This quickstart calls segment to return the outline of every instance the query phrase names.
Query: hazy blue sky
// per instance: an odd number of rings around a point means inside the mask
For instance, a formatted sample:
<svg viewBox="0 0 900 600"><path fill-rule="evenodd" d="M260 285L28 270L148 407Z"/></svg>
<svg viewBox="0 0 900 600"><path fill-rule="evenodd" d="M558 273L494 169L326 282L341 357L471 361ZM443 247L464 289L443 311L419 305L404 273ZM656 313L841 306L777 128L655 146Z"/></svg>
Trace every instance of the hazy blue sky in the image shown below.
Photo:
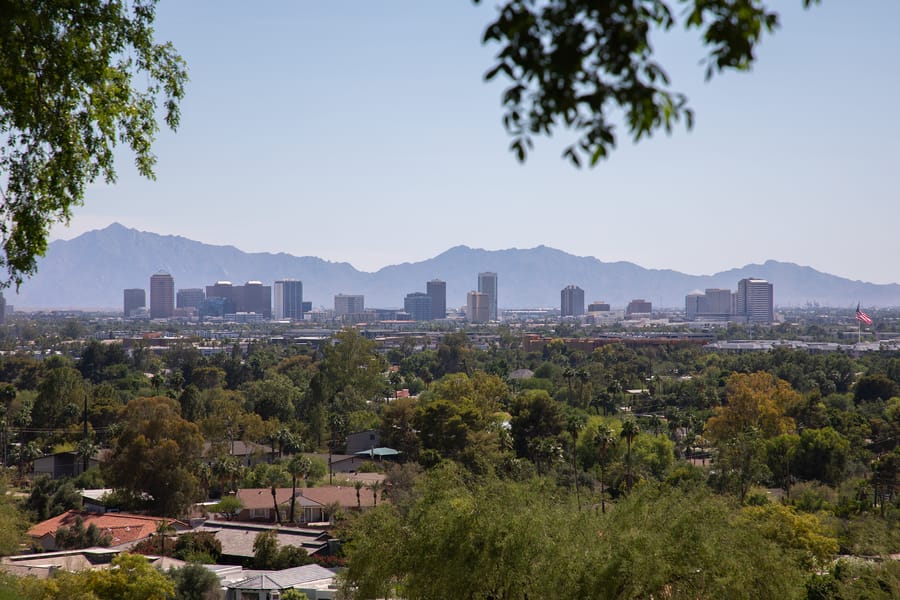
<svg viewBox="0 0 900 600"><path fill-rule="evenodd" d="M702 275L767 259L792 261L851 278L883 283L900 281L900 121L896 104L900 95L900 3L895 0L824 0L823 5L804 12L801 0L777 0L784 27L764 42L752 73L729 73L705 84L696 35L670 34L657 41L658 57L697 113L695 128L632 145L624 131L613 157L593 170L576 170L559 157L566 135L540 140L525 166L509 154L499 98L503 85L482 82L496 48L479 44L482 32L494 13L494 3L474 7L468 0L365 2L214 2L162 0L158 8L157 35L173 41L188 63L191 78L178 133L162 132L155 149L159 159L156 182L141 180L123 148L117 186L93 186L68 229L57 226L53 237L68 238L116 221L131 227L255 251L284 252L349 262L363 270L428 258L458 244L491 249L548 245L576 254Z"/></svg>

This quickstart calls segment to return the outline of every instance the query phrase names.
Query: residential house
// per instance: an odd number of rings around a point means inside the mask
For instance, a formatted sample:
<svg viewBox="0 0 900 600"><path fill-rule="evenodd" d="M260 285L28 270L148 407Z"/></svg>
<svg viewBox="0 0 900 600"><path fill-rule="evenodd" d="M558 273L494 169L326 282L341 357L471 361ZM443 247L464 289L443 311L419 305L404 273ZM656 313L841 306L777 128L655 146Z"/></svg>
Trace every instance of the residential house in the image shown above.
<svg viewBox="0 0 900 600"><path fill-rule="evenodd" d="M26 533L46 551L57 551L55 539L57 531L60 527L73 527L80 516L86 529L93 523L101 533L111 535L110 549L128 549L155 533L161 521L165 521L177 531L189 530L189 525L174 519L124 513L108 513L100 514L74 510L70 510L34 526Z"/></svg>
<svg viewBox="0 0 900 600"><path fill-rule="evenodd" d="M362 431L349 434L346 438L346 454L350 455L354 455L359 452L366 451L380 446L380 437L378 431L372 429Z"/></svg>
<svg viewBox="0 0 900 600"><path fill-rule="evenodd" d="M225 596L226 600L279 600L282 592L288 589L295 589L306 594L310 600L329 600L335 598L337 590L334 580L335 572L329 569L313 564L277 571L245 571L248 577L240 581L226 584L227 591Z"/></svg>
<svg viewBox="0 0 900 600"><path fill-rule="evenodd" d="M238 459L241 465L251 467L261 463L268 463L273 461L273 451L272 446L239 440L231 442L223 442L215 444L208 442L204 444L202 452L204 459L208 464L212 463L215 458L221 456L229 456Z"/></svg>
<svg viewBox="0 0 900 600"><path fill-rule="evenodd" d="M302 548L310 555L323 554L328 553L328 533L318 529L308 529L293 527L285 527L229 521L213 521L209 520L197 527L194 531L210 531L222 545L222 553L219 563L238 565L245 563L254 557L253 543L259 533L271 530L275 531L280 546L291 545Z"/></svg>
<svg viewBox="0 0 900 600"><path fill-rule="evenodd" d="M330 516L328 512L330 507L337 506L345 510L367 509L376 504L373 492L367 487L360 488L358 499L356 487L335 485L336 486L297 487L295 499L295 523L315 523L327 521ZM270 488L250 488L238 490L236 495L241 502L243 507L236 517L238 521L276 522L275 508L277 504L281 522L287 522L290 514L292 488L276 488L274 501ZM382 500L380 491L378 501Z"/></svg>
<svg viewBox="0 0 900 600"><path fill-rule="evenodd" d="M74 451L62 451L35 459L33 463L33 476L47 475L54 479L59 479L63 477L76 477L84 471L84 458ZM105 449L95 453L88 459L88 468L98 467L102 461L106 458L110 451Z"/></svg>

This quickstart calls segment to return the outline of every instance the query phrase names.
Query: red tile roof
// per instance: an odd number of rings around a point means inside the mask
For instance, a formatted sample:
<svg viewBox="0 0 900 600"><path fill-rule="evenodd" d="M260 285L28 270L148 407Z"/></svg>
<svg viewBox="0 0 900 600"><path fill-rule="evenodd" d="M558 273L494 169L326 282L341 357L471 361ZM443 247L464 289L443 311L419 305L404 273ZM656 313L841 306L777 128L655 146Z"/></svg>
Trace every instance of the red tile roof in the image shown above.
<svg viewBox="0 0 900 600"><path fill-rule="evenodd" d="M156 532L159 522L163 520L179 529L188 529L187 525L174 519L124 513L108 513L100 514L71 510L33 526L28 532L28 535L35 538L41 538L47 535L55 536L57 531L61 527L71 527L75 525L76 518L81 516L85 528L93 524L103 533L109 533L112 537L111 547L143 539Z"/></svg>

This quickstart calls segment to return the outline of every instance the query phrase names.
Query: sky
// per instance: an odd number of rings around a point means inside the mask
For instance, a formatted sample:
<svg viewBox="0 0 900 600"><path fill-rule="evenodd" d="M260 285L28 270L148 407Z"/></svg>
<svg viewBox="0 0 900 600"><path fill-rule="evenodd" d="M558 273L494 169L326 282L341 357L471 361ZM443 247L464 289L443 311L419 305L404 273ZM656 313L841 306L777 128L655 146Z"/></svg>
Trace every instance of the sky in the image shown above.
<svg viewBox="0 0 900 600"><path fill-rule="evenodd" d="M68 239L116 221L132 228L259 252L280 252L347 262L364 271L430 258L456 245L492 249L550 246L573 254L703 275L771 259L798 263L841 276L879 283L900 282L900 126L896 106L900 91L899 1L893 0L835 1L803 11L801 0L777 0L783 27L763 41L753 70L704 79L703 50L696 34L672 33L655 37L656 56L697 114L693 131L680 127L634 144L621 126L617 150L594 169L576 169L560 157L573 136L561 129L552 139L540 138L525 165L516 162L501 122L503 83L482 81L498 47L480 44L483 31L495 14L496 3L461 0L356 2L159 0L156 27L158 39L172 41L187 62L190 77L178 132L162 130L154 147L158 160L155 182L139 177L126 147L119 150L117 184L93 184L68 226L55 226L52 239Z"/></svg>

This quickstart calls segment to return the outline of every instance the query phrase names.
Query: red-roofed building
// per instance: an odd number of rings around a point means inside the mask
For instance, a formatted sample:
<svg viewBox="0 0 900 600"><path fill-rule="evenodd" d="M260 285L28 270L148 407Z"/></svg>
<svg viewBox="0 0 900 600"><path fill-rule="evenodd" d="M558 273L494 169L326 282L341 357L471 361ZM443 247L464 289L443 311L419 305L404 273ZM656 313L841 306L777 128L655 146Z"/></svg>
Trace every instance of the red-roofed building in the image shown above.
<svg viewBox="0 0 900 600"><path fill-rule="evenodd" d="M375 498L371 489L365 486L360 489L358 499L356 488L352 486L323 486L308 488L298 486L295 501L295 521L302 523L310 523L326 521L328 507L335 504L346 510L366 509L375 505ZM248 521L275 522L275 506L277 503L282 522L288 522L292 488L277 488L274 502L270 488L249 488L238 490L236 496L241 500L243 507L236 517L238 521ZM379 491L378 502L384 500L381 491Z"/></svg>
<svg viewBox="0 0 900 600"><path fill-rule="evenodd" d="M138 542L147 538L156 532L160 522L164 520L177 531L189 530L189 525L174 519L124 513L107 513L99 514L75 510L71 510L33 526L27 534L46 551L57 550L55 539L59 527L73 527L78 517L82 518L84 528L94 524L102 534L109 534L111 538L110 548L129 548Z"/></svg>

